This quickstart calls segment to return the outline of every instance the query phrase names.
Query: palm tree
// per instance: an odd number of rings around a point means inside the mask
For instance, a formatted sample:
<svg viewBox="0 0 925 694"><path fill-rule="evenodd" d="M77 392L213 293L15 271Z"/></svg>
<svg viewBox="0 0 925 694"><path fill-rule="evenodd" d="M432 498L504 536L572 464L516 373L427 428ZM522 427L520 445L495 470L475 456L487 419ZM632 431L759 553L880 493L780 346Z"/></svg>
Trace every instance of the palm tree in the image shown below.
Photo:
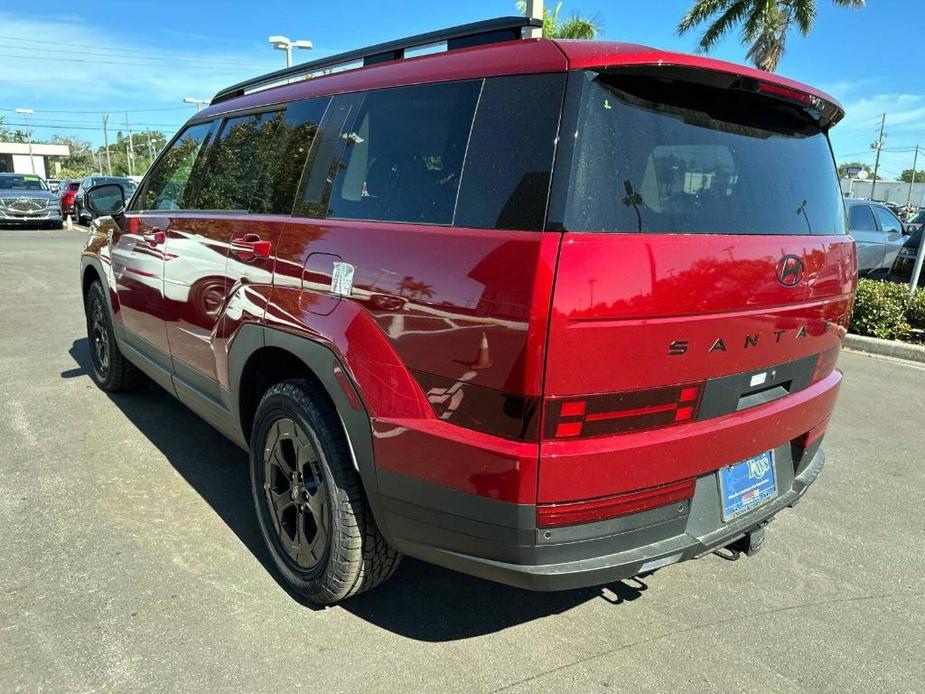
<svg viewBox="0 0 925 694"><path fill-rule="evenodd" d="M741 25L741 41L750 46L746 56L761 70L772 72L776 69L784 52L786 37L793 23L805 37L812 28L816 15L816 0L695 0L694 5L677 26L679 34L683 34L701 24L710 23L698 42L698 51L707 52L733 27ZM862 8L867 0L832 0L835 5L852 8Z"/></svg>
<svg viewBox="0 0 925 694"><path fill-rule="evenodd" d="M603 28L603 22L598 14L587 17L583 17L574 12L566 19L560 21L559 15L563 2L559 1L551 11L548 6L544 6L544 17L543 36L547 38L572 39L584 39L589 40L597 38ZM518 11L522 14L526 13L526 0L517 0Z"/></svg>

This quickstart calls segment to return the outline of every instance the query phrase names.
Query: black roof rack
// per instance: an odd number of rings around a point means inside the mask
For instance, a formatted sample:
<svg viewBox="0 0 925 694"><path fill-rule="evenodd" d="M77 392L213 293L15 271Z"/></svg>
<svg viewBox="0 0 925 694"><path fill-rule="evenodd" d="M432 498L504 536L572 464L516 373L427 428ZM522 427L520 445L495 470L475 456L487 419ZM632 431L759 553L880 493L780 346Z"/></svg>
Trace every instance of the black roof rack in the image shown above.
<svg viewBox="0 0 925 694"><path fill-rule="evenodd" d="M523 29L529 27L542 27L542 19L519 16L513 16L481 21L421 34L339 54L318 60L296 65L241 82L219 91L211 101L212 105L243 94L247 91L297 77L311 74L363 60L363 66L403 59L407 50L446 42L448 51L473 46L518 39L522 37Z"/></svg>

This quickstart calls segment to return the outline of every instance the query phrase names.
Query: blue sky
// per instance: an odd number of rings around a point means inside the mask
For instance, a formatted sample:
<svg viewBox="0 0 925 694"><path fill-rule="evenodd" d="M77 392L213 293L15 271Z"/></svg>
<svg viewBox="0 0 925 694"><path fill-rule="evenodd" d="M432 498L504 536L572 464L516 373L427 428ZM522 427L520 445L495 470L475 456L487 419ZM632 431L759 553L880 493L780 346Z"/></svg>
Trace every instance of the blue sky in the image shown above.
<svg viewBox="0 0 925 694"><path fill-rule="evenodd" d="M77 135L96 144L102 142L101 113L108 110L113 131L126 121L126 110L134 129L175 130L194 110L181 102L184 96L208 98L223 86L283 65L283 54L268 47L266 36L278 33L314 41L315 50L295 54L304 60L449 25L515 13L514 0L468 0L464 2L285 2L273 0L252 3L162 0L158 2L97 0L68 5L0 0L0 113L10 125L21 122L15 108L32 108L37 138L59 133ZM849 115L832 133L837 159L874 162L870 145L876 138L880 113L887 112L887 149L903 149L925 143L925 70L918 33L925 24L925 3L920 0L869 0L869 6L859 12L834 7L830 0L818 0L819 12L814 32L807 39L792 33L779 73L827 90L844 103ZM677 37L675 27L692 0L566 0L564 10L598 15L604 25L604 39L641 43L672 50L693 51L696 36ZM911 165L912 152L886 152L880 161L885 176L892 177ZM743 63L745 50L732 35L710 55Z"/></svg>

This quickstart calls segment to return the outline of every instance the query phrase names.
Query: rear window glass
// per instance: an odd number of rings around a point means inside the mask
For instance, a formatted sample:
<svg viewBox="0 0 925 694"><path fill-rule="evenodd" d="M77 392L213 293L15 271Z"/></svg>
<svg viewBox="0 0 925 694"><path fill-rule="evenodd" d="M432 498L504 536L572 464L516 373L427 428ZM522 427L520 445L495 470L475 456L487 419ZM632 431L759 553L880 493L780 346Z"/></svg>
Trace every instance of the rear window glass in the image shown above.
<svg viewBox="0 0 925 694"><path fill-rule="evenodd" d="M744 95L733 98L727 90L675 81L628 75L585 73L576 144L564 221L565 229L580 231L753 234L845 234L844 210L828 139L811 120L788 105Z"/></svg>

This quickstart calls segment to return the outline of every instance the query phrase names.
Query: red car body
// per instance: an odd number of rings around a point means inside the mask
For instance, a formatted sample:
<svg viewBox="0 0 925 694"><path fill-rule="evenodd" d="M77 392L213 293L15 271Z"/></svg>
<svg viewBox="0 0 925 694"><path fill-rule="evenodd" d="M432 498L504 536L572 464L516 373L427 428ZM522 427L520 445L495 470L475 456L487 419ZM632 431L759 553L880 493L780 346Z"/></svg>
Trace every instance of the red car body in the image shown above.
<svg viewBox="0 0 925 694"><path fill-rule="evenodd" d="M61 213L65 216L74 214L74 206L76 193L80 185L80 180L62 180L59 186L59 198L61 206Z"/></svg>
<svg viewBox="0 0 925 694"><path fill-rule="evenodd" d="M84 282L105 281L119 340L130 359L240 445L247 448L256 400L270 380L310 367L339 408L375 518L388 541L405 554L528 588L552 589L600 583L707 553L757 530L779 509L795 504L822 466L819 445L843 379L834 363L850 317L857 274L853 241L843 234L596 233L546 225L540 230L507 230L264 214L128 210L123 225L100 219L83 255ZM195 116L194 124L315 97L509 75L556 74L603 68L684 69L754 81L768 94L810 100L837 120L841 110L831 97L804 85L747 67L628 44L524 39L379 64L263 90L216 103ZM716 471L766 451L779 451L777 497L751 513L723 523L716 505ZM354 266L353 292L347 297L332 290L333 262ZM758 375L770 384L767 392L752 392Z"/></svg>

